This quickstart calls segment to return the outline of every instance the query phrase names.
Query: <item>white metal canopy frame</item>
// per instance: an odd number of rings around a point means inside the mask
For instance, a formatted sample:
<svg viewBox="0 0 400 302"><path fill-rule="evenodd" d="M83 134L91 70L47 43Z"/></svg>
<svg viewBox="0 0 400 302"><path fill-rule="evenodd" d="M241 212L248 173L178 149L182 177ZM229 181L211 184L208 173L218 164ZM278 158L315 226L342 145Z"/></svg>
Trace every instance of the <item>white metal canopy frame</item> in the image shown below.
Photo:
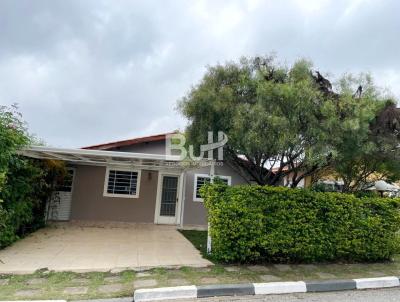
<svg viewBox="0 0 400 302"><path fill-rule="evenodd" d="M92 150L83 149L59 148L40 146L30 146L19 151L19 154L33 158L65 161L70 163L88 165L104 166L109 165L134 167L152 170L166 169L185 170L184 166L179 165L180 160L180 156L168 156L168 159L165 155L157 154L150 154L126 152L114 151Z"/></svg>

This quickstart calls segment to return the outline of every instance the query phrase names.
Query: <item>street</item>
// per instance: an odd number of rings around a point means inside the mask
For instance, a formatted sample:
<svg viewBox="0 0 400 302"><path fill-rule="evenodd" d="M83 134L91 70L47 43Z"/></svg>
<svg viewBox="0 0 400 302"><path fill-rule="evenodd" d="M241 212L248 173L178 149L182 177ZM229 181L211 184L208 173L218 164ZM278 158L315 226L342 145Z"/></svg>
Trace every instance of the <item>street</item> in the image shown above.
<svg viewBox="0 0 400 302"><path fill-rule="evenodd" d="M317 302L321 301L326 302L332 302L336 301L345 302L381 302L400 301L400 288L388 288L390 289L366 290L358 290L334 292L316 293L293 294L279 295L255 296L229 297L202 298L200 299L171 300L169 301L184 302L227 302L246 301L275 302Z"/></svg>

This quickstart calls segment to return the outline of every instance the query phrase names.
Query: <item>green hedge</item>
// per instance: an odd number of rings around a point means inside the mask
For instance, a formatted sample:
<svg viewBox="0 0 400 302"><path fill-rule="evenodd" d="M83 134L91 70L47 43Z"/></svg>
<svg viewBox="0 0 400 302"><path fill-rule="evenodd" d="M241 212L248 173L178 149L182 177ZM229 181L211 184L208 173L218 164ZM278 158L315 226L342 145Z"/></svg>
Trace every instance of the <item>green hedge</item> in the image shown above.
<svg viewBox="0 0 400 302"><path fill-rule="evenodd" d="M0 106L0 250L44 225L45 207L54 190L57 179L62 178L65 172L64 165L62 162L47 160L38 160L30 159L18 155L17 151L36 141L29 135L26 125L21 116L16 105L10 107Z"/></svg>
<svg viewBox="0 0 400 302"><path fill-rule="evenodd" d="M298 262L347 261L376 261L387 260L400 251L398 232L400 228L399 199L371 198L358 198L350 194L314 192L301 189L292 189L280 187L242 186L231 187L220 184L205 185L201 190L208 211L212 241L212 254L215 259L225 262Z"/></svg>
<svg viewBox="0 0 400 302"><path fill-rule="evenodd" d="M38 160L31 160L16 155L10 159L8 166L8 170L5 175L6 180L2 185L0 189L0 249L9 245L20 238L44 225L44 214L46 201L49 195L48 190L48 185L46 181L47 171L42 162Z"/></svg>

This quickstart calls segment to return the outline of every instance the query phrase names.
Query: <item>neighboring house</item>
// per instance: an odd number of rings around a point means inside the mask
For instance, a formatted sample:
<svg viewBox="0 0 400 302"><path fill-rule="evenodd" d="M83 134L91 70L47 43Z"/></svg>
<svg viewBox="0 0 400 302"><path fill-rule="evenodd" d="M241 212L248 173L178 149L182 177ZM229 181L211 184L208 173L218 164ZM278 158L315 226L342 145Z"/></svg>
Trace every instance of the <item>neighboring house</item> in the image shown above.
<svg viewBox="0 0 400 302"><path fill-rule="evenodd" d="M300 180L300 181L297 186L299 188L308 188L311 186L312 182L311 176L307 176ZM293 172L290 172L290 173L283 177L281 185L286 187L290 187L292 184ZM273 168L272 167L272 172L276 172L280 169L277 167ZM288 167L285 167L281 170L284 172L288 171Z"/></svg>
<svg viewBox="0 0 400 302"><path fill-rule="evenodd" d="M167 134L163 134L126 140L91 146L80 149L72 149L41 147L32 147L22 151L23 155L36 158L64 160L67 164L69 176L59 188L58 196L49 207L48 217L53 220L119 221L126 222L165 224L176 225L181 228L206 228L207 224L206 210L199 194L199 189L201 185L210 180L210 166L187 168L181 167L178 155L167 159L165 155ZM244 178L225 162L221 165L215 165L215 175L230 186L249 182Z"/></svg>
<svg viewBox="0 0 400 302"><path fill-rule="evenodd" d="M342 192L344 183L343 182L342 180L338 179L324 179L317 182L317 184L318 184L325 190L323 191L334 192Z"/></svg>

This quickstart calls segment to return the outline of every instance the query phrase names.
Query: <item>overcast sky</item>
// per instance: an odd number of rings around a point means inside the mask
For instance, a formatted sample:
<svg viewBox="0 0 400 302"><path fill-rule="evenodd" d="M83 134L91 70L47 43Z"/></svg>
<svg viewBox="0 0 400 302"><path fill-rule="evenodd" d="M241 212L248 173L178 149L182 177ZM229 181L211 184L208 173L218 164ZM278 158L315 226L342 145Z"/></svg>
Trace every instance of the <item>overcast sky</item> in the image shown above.
<svg viewBox="0 0 400 302"><path fill-rule="evenodd" d="M243 55L261 55L276 52L280 60L289 64L299 57L311 58L316 68L337 77L346 72L371 72L379 84L390 89L396 96L400 97L400 0L352 1L297 0L289 1L214 1L177 1L60 0L36 1L0 0L0 104L18 103L31 131L52 146L76 147L145 135L161 133L184 128L186 122L174 109L177 101L203 76L206 66L238 58Z"/></svg>

